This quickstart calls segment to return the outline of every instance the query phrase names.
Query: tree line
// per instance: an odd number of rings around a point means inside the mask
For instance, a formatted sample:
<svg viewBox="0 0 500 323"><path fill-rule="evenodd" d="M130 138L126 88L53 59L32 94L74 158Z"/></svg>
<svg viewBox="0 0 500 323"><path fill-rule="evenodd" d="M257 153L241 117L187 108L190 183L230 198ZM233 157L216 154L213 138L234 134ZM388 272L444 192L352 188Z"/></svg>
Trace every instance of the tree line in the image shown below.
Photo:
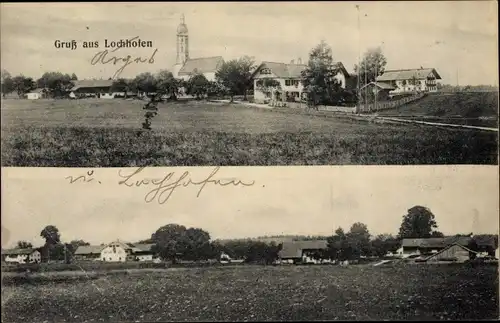
<svg viewBox="0 0 500 323"><path fill-rule="evenodd" d="M162 259L174 262L181 260L192 261L219 259L222 253L229 255L232 259L241 259L248 263L255 263L270 264L279 258L279 253L283 246L279 239L285 236L275 236L276 242L265 242L252 239L212 240L208 232L200 228L190 228L177 224L168 224L159 228L148 238L137 243L153 244L152 251ZM354 223L346 233L343 228L339 227L329 236L294 236L295 241L301 240L326 239L327 249L318 251L313 257L321 259L341 260L339 261L358 259L362 257L382 257L390 252L394 253L400 248L402 239L411 238L441 238L445 236L439 231L435 216L428 208L418 205L409 209L403 218L397 235L385 234L371 235L366 224L359 222ZM42 261L55 260L71 262L76 249L80 246L91 245L83 240L74 240L68 243L62 243L59 231L54 225L47 225L39 235L45 239L45 245L40 248L42 255ZM483 251L493 254L498 246L498 235L475 235L467 247L475 251ZM485 237L494 239L494 246L479 246L477 240ZM23 241L18 241L18 248L33 248L30 243ZM472 235L471 234L456 234L456 237ZM261 237L261 239L272 240L272 237Z"/></svg>
<svg viewBox="0 0 500 323"><path fill-rule="evenodd" d="M245 56L238 59L224 61L215 74L215 81L209 81L203 74L196 71L188 80L177 79L169 70L161 70L157 73L142 73L131 79L121 78L113 81L111 92L158 93L164 94L175 100L182 91L199 99L212 96L229 96L232 102L235 95L243 95L245 100L249 91L253 89L252 74L258 66L253 57ZM307 94L307 102L312 105L325 104L339 104L357 100L356 96L357 76L351 76L347 81L347 89L343 89L336 76L339 71L339 67L334 60L331 47L323 41L309 52L309 59L306 68L301 74L301 81ZM73 85L73 81L78 80L75 74L65 74L58 72L45 72L39 80L21 75L12 77L8 71L2 69L1 78L1 89L3 96L12 92L16 93L21 97L36 88L41 88L48 97L58 98L65 97ZM366 51L360 66L354 65L355 74L359 74L360 86L374 81L377 76L383 73L387 62L379 47ZM258 85L260 90L269 93L282 92L279 82L275 80L265 80Z"/></svg>

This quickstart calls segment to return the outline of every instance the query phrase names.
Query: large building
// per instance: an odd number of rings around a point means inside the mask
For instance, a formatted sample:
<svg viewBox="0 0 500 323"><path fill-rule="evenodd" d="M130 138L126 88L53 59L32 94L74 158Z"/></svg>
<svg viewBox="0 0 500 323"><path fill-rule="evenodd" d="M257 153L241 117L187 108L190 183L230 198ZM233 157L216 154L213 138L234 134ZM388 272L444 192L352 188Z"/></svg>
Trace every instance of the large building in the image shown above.
<svg viewBox="0 0 500 323"><path fill-rule="evenodd" d="M327 250L327 240L308 240L306 241L291 241L283 242L282 248L278 254L280 262L285 263L316 263L321 261L316 258Z"/></svg>
<svg viewBox="0 0 500 323"><path fill-rule="evenodd" d="M215 74L222 64L224 62L221 56L195 58L190 58L189 45L189 34L184 15L182 15L180 24L177 29L176 44L177 55L176 56L176 62L172 70L175 78L179 78L187 81L192 75L198 74L202 74L210 81L215 81Z"/></svg>
<svg viewBox="0 0 500 323"><path fill-rule="evenodd" d="M138 261L153 261L154 255L152 250L153 244L137 244L127 243L120 241L115 241L107 245L97 246L81 246L75 251L75 260L90 260L106 262L115 262Z"/></svg>
<svg viewBox="0 0 500 323"><path fill-rule="evenodd" d="M37 249L31 248L27 248L25 249L18 249L2 250L2 261L8 263L16 263L20 264L29 263L39 263L41 260L41 253Z"/></svg>
<svg viewBox="0 0 500 323"><path fill-rule="evenodd" d="M256 103L267 103L272 100L285 101L299 101L304 98L304 88L301 79L301 74L308 66L303 64L299 58L296 64L293 60L290 64L275 62L262 62L253 73L252 77L254 81L254 99ZM338 71L335 77L340 84L342 88L346 89L348 82L349 74L341 62L335 64ZM279 92L276 98L268 85L270 80L279 83Z"/></svg>
<svg viewBox="0 0 500 323"><path fill-rule="evenodd" d="M377 83L385 83L394 88L391 92L391 94L397 94L417 91L426 92L437 92L437 80L441 80L441 77L434 68L421 68L418 69L387 70L381 75L376 78Z"/></svg>

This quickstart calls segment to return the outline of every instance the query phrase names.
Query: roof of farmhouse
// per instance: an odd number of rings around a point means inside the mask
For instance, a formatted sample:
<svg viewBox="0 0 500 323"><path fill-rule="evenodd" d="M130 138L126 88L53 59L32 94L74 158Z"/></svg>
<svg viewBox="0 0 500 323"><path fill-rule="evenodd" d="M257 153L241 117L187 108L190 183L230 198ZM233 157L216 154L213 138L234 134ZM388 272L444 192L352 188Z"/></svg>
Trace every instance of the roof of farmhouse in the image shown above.
<svg viewBox="0 0 500 323"><path fill-rule="evenodd" d="M28 255L33 253L34 252L38 250L33 248L20 249L18 248L19 249L14 249L2 250L2 255Z"/></svg>
<svg viewBox="0 0 500 323"><path fill-rule="evenodd" d="M112 243L104 245L102 245L79 246L76 251L74 255L82 255L97 254L101 253L101 251ZM119 244L122 245L125 249L129 249L133 252L149 252L154 244L136 244L120 242L114 242Z"/></svg>
<svg viewBox="0 0 500 323"><path fill-rule="evenodd" d="M381 75L376 78L377 81L383 81L404 80L409 80L414 77L417 79L427 79L431 74L437 79L441 79L441 77L434 68L422 68L418 69L409 69L391 70L387 70Z"/></svg>
<svg viewBox="0 0 500 323"><path fill-rule="evenodd" d="M302 73L308 66L304 64L291 64L276 62L263 61L259 66L254 72L254 75L263 68L266 67L270 69L273 74L280 78L300 78ZM336 62L338 63L334 63L335 67L341 70L345 76L349 76L349 74L341 62Z"/></svg>
<svg viewBox="0 0 500 323"><path fill-rule="evenodd" d="M111 87L113 83L113 80L80 80L76 81L73 81L74 87L70 91L74 91L80 88L94 88Z"/></svg>
<svg viewBox="0 0 500 323"><path fill-rule="evenodd" d="M407 239L403 239L402 244L403 247L409 247L430 248L443 248L454 243L464 245L468 245L471 240L471 237L456 237L452 237L438 238L427 238Z"/></svg>
<svg viewBox="0 0 500 323"><path fill-rule="evenodd" d="M381 82L371 82L360 88L363 89L369 86L376 86L380 88L380 89L387 90L394 90L395 88L391 85L387 83Z"/></svg>
<svg viewBox="0 0 500 323"><path fill-rule="evenodd" d="M194 73L205 73L216 72L219 68L223 61L222 56L214 56L216 57L192 58L188 59L180 70L178 74L181 75L190 75Z"/></svg>
<svg viewBox="0 0 500 323"><path fill-rule="evenodd" d="M301 241L283 242L282 250L278 253L281 258L301 258L303 250L322 250L327 248L327 240L309 240L307 241Z"/></svg>

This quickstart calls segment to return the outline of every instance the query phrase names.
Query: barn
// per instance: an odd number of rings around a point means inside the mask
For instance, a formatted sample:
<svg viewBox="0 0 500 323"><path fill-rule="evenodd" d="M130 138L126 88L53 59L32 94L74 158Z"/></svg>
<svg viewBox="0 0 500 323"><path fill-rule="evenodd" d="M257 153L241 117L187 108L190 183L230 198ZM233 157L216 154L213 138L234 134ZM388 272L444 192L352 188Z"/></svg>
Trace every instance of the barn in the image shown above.
<svg viewBox="0 0 500 323"><path fill-rule="evenodd" d="M293 241L283 242L283 246L279 253L279 260L283 263L292 263L296 264L301 263L318 263L317 257L327 250L327 240L309 240L307 241Z"/></svg>
<svg viewBox="0 0 500 323"><path fill-rule="evenodd" d="M433 263L440 262L464 262L468 260L477 256L477 252L469 249L461 244L455 243L424 259L425 262Z"/></svg>

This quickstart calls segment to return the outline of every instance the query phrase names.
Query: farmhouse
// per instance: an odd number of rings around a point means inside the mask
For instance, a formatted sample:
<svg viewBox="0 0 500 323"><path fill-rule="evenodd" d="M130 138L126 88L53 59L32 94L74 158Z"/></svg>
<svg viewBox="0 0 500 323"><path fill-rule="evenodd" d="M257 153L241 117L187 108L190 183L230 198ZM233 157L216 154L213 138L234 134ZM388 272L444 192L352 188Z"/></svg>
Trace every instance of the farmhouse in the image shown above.
<svg viewBox="0 0 500 323"><path fill-rule="evenodd" d="M107 245L97 246L80 246L75 253L75 259L80 260L90 260L108 262L142 261L152 261L154 254L151 249L152 249L153 244L139 244L125 243L118 240Z"/></svg>
<svg viewBox="0 0 500 323"><path fill-rule="evenodd" d="M391 92L391 94L397 94L417 91L426 92L437 92L437 85L436 80L441 80L441 77L434 68L421 68L418 69L387 70L381 75L376 78L376 82L385 83L395 88Z"/></svg>
<svg viewBox="0 0 500 323"><path fill-rule="evenodd" d="M368 99L371 97L377 98L377 100L384 101L388 100L390 97L390 92L395 90L395 87L387 83L381 82L371 82L360 88L360 93L363 97L364 96L366 92L366 98Z"/></svg>
<svg viewBox="0 0 500 323"><path fill-rule="evenodd" d="M471 237L448 237L444 238L427 238L407 239L403 239L402 244L400 251L400 256L407 257L413 255L429 254L436 253L442 250L448 246L455 243L462 245L467 246L471 240Z"/></svg>
<svg viewBox="0 0 500 323"><path fill-rule="evenodd" d="M307 65L302 64L300 57L295 65L294 61L287 63L269 62L265 61L260 64L252 74L252 78L254 81L254 100L258 103L266 103L272 100L299 101L304 98L305 91L301 79L301 72L307 69ZM349 74L341 62L335 64L338 72L335 77L341 85L341 87L345 89L349 78Z"/></svg>
<svg viewBox="0 0 500 323"><path fill-rule="evenodd" d="M177 38L176 49L177 51L176 62L173 68L173 74L175 78L179 78L187 81L192 75L198 74L202 74L210 81L214 81L216 72L219 69L223 62L222 56L195 58L190 58L189 51L189 37L187 25L185 23L185 18L183 14L180 23L177 29Z"/></svg>
<svg viewBox="0 0 500 323"><path fill-rule="evenodd" d="M2 250L2 254L1 254L3 262L12 263L17 263L21 264L26 263L39 263L41 260L41 253L36 249L30 248L25 249L18 249Z"/></svg>
<svg viewBox="0 0 500 323"><path fill-rule="evenodd" d="M72 98L86 97L93 96L100 98L114 98L114 94L111 91L111 87L113 83L113 80L79 80L77 81L73 81L74 86L70 90L69 96Z"/></svg>
<svg viewBox="0 0 500 323"><path fill-rule="evenodd" d="M316 263L320 257L321 253L327 249L327 240L311 240L309 241L301 241L283 242L283 246L278 255L281 262L290 263Z"/></svg>
<svg viewBox="0 0 500 323"><path fill-rule="evenodd" d="M39 88L34 90L26 94L26 98L30 100L35 100L40 99L45 97L45 94L44 89Z"/></svg>
<svg viewBox="0 0 500 323"><path fill-rule="evenodd" d="M424 259L425 262L454 261L452 262L464 262L470 259L472 254L478 255L479 252L473 251L462 245L457 243L455 243L450 245L436 253Z"/></svg>

